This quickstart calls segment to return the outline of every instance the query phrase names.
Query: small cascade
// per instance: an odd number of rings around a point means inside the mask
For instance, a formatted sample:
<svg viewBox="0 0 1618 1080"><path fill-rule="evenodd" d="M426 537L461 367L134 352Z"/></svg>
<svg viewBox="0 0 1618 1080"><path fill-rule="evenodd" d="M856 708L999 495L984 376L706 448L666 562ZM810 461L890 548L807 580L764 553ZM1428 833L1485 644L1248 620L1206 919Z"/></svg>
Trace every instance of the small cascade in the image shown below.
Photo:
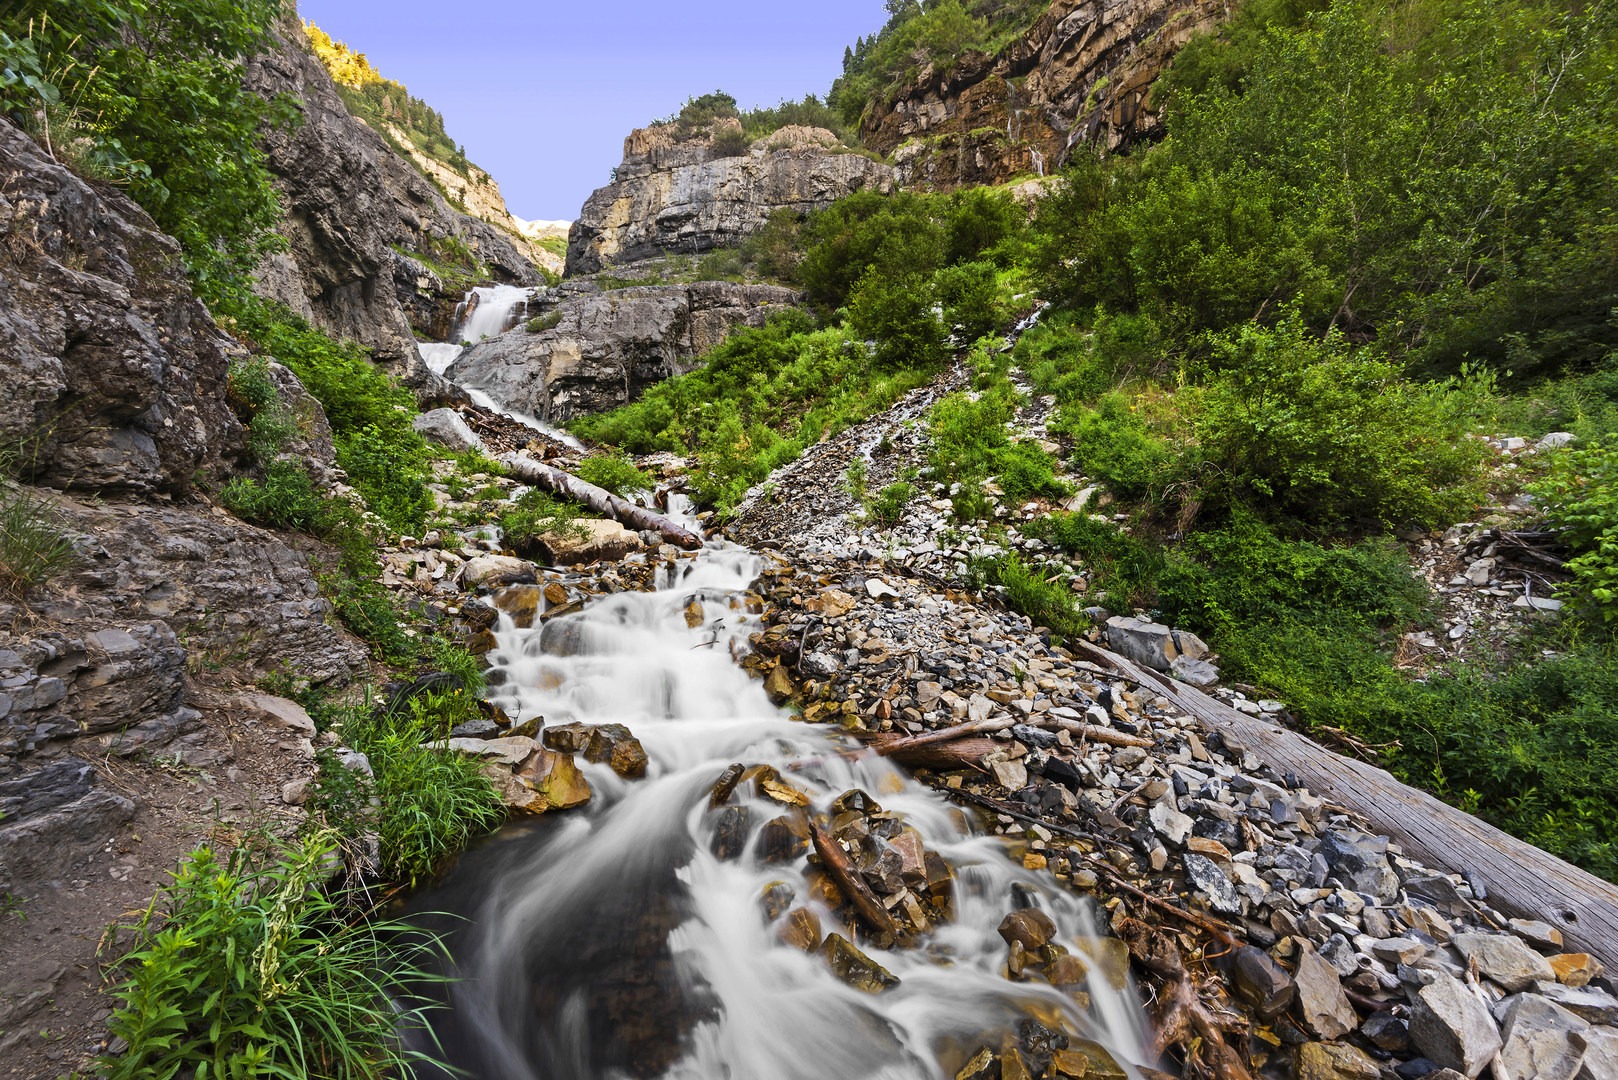
<svg viewBox="0 0 1618 1080"><path fill-rule="evenodd" d="M1033 166L1037 176L1043 178L1045 175L1045 160L1043 154L1037 149L1030 148L1030 152Z"/></svg>
<svg viewBox="0 0 1618 1080"><path fill-rule="evenodd" d="M528 288L504 285L473 288L457 306L449 341L457 343L475 344L486 337L496 336L516 326L525 315L533 291Z"/></svg>
<svg viewBox="0 0 1618 1080"><path fill-rule="evenodd" d="M423 920L445 919L458 981L438 988L448 1008L432 1013L433 1037L462 1075L487 1080L617 1080L621 1077L948 1080L942 1064L1030 1018L1105 1047L1134 1077L1146 1057L1137 1008L1129 992L1092 978L1089 1007L1045 983L1011 981L1004 972L1008 948L996 928L1015 907L1039 907L1068 942L1096 935L1089 902L1010 860L998 838L970 835L958 810L881 758L857 753L831 729L805 724L770 703L761 684L734 662L757 624L746 614L746 592L763 565L750 551L721 541L711 543L694 562L662 569L657 592L607 595L582 611L520 629L501 615L490 698L517 721L543 717L545 724L625 725L642 742L651 764L644 779L624 780L606 764L577 760L596 794L586 807L514 827L466 858L439 891L417 899ZM953 868L953 913L910 947L883 948L860 935L860 946L898 981L876 995L838 979L823 958L785 943L765 896L792 896L829 930L853 933L816 890L817 869L765 854L765 823L784 807L744 782L729 799L746 832L727 834L731 855L717 855L724 814L709 810L710 788L733 762L770 766L821 815L853 788L869 793Z"/></svg>

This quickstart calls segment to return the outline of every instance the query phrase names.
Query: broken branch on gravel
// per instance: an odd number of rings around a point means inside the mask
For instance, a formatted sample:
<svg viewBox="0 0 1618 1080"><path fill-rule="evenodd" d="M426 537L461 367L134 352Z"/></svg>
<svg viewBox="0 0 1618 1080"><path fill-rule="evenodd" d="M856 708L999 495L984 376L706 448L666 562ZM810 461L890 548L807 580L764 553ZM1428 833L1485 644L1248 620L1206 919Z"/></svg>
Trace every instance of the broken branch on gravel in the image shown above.
<svg viewBox="0 0 1618 1080"><path fill-rule="evenodd" d="M841 891L865 920L874 927L897 937L900 932L897 923L860 876L847 854L821 826L811 820L810 829L815 851Z"/></svg>
<svg viewBox="0 0 1618 1080"><path fill-rule="evenodd" d="M640 506L580 478L519 453L511 453L499 458L500 462L514 478L590 508L638 531L655 531L667 542L689 551L702 547L703 539L671 518Z"/></svg>

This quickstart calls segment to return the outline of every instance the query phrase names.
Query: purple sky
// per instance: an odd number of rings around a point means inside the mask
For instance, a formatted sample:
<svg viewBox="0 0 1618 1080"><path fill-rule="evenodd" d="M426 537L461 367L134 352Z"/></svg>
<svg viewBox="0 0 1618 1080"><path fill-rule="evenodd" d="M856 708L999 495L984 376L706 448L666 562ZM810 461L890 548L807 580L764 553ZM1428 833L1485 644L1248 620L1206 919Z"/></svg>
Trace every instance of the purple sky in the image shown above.
<svg viewBox="0 0 1618 1080"><path fill-rule="evenodd" d="M396 79L443 114L449 134L498 181L513 213L522 218L572 219L591 190L606 183L630 129L672 113L692 95L723 88L747 107L826 91L840 70L844 46L880 27L886 17L881 0L825 0L809 5L716 0L698 2L489 0L468 4L421 0L299 0L300 13L368 57L385 76Z"/></svg>

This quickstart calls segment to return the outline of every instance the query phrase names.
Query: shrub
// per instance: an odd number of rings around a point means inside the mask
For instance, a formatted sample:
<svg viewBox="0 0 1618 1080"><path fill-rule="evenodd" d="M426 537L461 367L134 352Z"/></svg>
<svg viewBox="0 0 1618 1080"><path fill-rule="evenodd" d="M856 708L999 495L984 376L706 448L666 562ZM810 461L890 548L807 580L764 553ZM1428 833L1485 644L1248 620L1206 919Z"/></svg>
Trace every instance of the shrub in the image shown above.
<svg viewBox="0 0 1618 1080"><path fill-rule="evenodd" d="M525 329L530 333L542 333L555 328L560 324L562 317L562 310L558 308L548 313L529 320L525 323Z"/></svg>
<svg viewBox="0 0 1618 1080"><path fill-rule="evenodd" d="M504 543L519 553L532 554L538 542L546 536L561 534L571 529L576 530L574 523L578 516L578 510L574 504L557 499L538 489L529 489L512 502L511 507L501 515L499 522Z"/></svg>
<svg viewBox="0 0 1618 1080"><path fill-rule="evenodd" d="M1000 329L1005 322L1007 305L1003 302L996 271L992 264L985 262L971 262L942 268L935 274L934 283L937 297L943 308L945 324L959 331L965 341L975 341Z"/></svg>
<svg viewBox="0 0 1618 1080"><path fill-rule="evenodd" d="M1599 620L1606 623L1618 622L1618 436L1587 447L1567 447L1556 452L1546 476L1529 487L1539 501L1549 523L1562 531L1562 538L1574 554L1566 566L1575 576L1568 591L1586 604Z"/></svg>
<svg viewBox="0 0 1618 1080"><path fill-rule="evenodd" d="M1027 616L1037 625L1045 626L1059 635L1078 636L1088 628L1088 620L1075 607L1071 591L1059 581L1046 579L1024 563L1015 553L982 562L977 568L988 584L999 586L1009 607Z"/></svg>
<svg viewBox="0 0 1618 1080"><path fill-rule="evenodd" d="M160 1077L322 1076L342 1080L369 1080L403 1074L432 1059L407 1047L402 1036L425 1027L412 987L433 979L423 970L436 948L421 942L402 924L355 917L342 895L327 896L321 885L330 875L331 835L318 833L291 847L278 862L256 845L243 845L222 860L207 846L183 859L172 879L133 926L133 944L116 965L122 976L108 1030L129 1044L120 1056L103 1059L99 1072L112 1080Z"/></svg>
<svg viewBox="0 0 1618 1080"><path fill-rule="evenodd" d="M890 277L875 269L862 277L854 289L849 301L848 326L854 337L874 342L876 363L888 368L929 368L941 363L945 354L945 331L935 310L934 293L926 278L913 273Z"/></svg>
<svg viewBox="0 0 1618 1080"><path fill-rule="evenodd" d="M581 479L621 496L638 491L651 491L656 485L650 475L638 468L626 453L620 450L610 450L592 454L583 459L578 467L577 474Z"/></svg>
<svg viewBox="0 0 1618 1080"><path fill-rule="evenodd" d="M1103 395L1093 407L1063 408L1049 430L1068 438L1073 446L1072 461L1084 476L1101 482L1118 497L1160 499L1173 479L1177 456L1167 442L1155 435L1124 393L1113 392Z"/></svg>
<svg viewBox="0 0 1618 1080"><path fill-rule="evenodd" d="M899 523L906 507L915 496L915 487L908 482L900 481L884 487L868 505L867 510L871 519L878 524L887 527L891 527Z"/></svg>
<svg viewBox="0 0 1618 1080"><path fill-rule="evenodd" d="M1042 539L1059 551L1078 558L1089 576L1088 600L1115 612L1128 612L1151 605L1156 595L1157 582L1166 561L1162 550L1128 534L1109 522L1098 520L1085 514L1062 511L1037 519L1025 526L1024 531Z"/></svg>
<svg viewBox="0 0 1618 1080"><path fill-rule="evenodd" d="M1191 418L1204 490L1216 504L1254 506L1276 521L1290 519L1296 527L1317 533L1350 525L1434 525L1464 513L1477 501L1485 449L1443 405L1441 390L1428 390L1402 379L1393 364L1350 349L1336 334L1320 340L1307 334L1297 320L1289 320L1273 330L1249 326L1214 343L1214 372Z"/></svg>

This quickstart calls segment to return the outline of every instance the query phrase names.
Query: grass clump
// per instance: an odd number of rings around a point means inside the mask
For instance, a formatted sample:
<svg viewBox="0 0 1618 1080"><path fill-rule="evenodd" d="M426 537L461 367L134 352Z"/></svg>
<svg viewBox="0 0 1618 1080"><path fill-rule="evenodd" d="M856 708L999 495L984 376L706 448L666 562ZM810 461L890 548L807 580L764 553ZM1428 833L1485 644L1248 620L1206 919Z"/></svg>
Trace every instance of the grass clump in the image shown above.
<svg viewBox="0 0 1618 1080"><path fill-rule="evenodd" d="M1043 626L1061 636L1078 636L1089 628L1088 619L1076 607L1072 590L1059 580L1044 576L1013 552L1004 555L982 560L974 565L974 572L986 585L998 588L1007 606L1027 616L1037 626Z"/></svg>
<svg viewBox="0 0 1618 1080"><path fill-rule="evenodd" d="M50 501L35 495L24 485L0 477L0 595L22 599L33 589L44 584L72 567L77 560L72 540L58 521Z"/></svg>
<svg viewBox="0 0 1618 1080"><path fill-rule="evenodd" d="M130 931L134 941L115 966L122 976L108 1030L129 1043L123 1054L103 1059L98 1072L109 1080L178 1076L217 1077L277 1076L369 1080L409 1074L412 1066L431 1060L406 1046L400 1035L425 1026L411 987L432 979L425 971L432 950L400 924L356 916L345 895L327 893L332 836L318 833L277 854L258 844L245 844L222 859L206 845L189 855Z"/></svg>
<svg viewBox="0 0 1618 1080"><path fill-rule="evenodd" d="M538 554L538 546L543 538L581 532L576 524L580 512L575 504L558 499L538 489L530 489L517 498L501 516L499 522L504 543L522 555L531 556Z"/></svg>
<svg viewBox="0 0 1618 1080"><path fill-rule="evenodd" d="M916 495L916 487L911 483L901 480L882 488L866 506L867 515L871 521L884 527L891 527L898 524L902 518L905 509Z"/></svg>
<svg viewBox="0 0 1618 1080"><path fill-rule="evenodd" d="M620 450L609 450L591 454L582 460L576 472L581 479L620 496L625 496L637 491L650 491L656 486L651 476L637 467L627 454Z"/></svg>

